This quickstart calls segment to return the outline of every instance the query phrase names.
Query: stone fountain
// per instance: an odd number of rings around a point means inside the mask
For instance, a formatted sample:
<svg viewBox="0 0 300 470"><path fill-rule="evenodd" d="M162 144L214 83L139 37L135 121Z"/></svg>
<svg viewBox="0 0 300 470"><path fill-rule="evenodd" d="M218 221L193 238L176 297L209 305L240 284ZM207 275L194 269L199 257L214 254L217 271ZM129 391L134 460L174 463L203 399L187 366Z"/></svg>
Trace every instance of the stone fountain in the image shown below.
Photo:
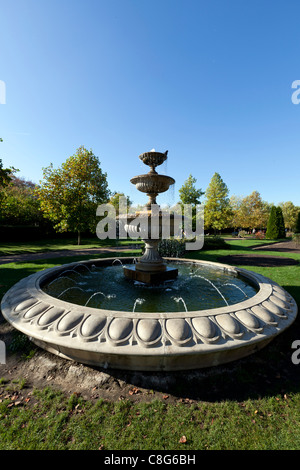
<svg viewBox="0 0 300 470"><path fill-rule="evenodd" d="M157 207L156 197L174 183L173 178L157 174L156 169L167 157L166 153L148 152L141 155L140 159L152 168L149 173L132 178L131 182L136 185L137 189L148 194L149 200L146 210L139 214L141 222L148 221L157 209L155 234L145 225L144 231L131 224L134 217L127 218L128 230L140 234L146 243L146 252L135 265L133 257L96 259L63 265L41 271L24 278L7 291L2 300L1 309L4 318L41 348L59 356L86 364L108 368L149 371L165 371L184 370L215 366L245 357L259 350L292 325L297 315L297 304L290 294L274 281L254 272L220 263L188 259L161 258L157 251L163 212Z"/></svg>

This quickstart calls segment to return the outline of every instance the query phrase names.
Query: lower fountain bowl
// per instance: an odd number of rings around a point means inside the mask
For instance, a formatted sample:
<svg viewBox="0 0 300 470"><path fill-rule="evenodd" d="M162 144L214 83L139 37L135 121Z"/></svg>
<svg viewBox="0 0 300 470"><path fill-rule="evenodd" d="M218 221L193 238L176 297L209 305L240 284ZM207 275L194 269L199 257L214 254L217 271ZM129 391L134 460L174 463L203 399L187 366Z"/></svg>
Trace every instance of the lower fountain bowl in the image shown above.
<svg viewBox="0 0 300 470"><path fill-rule="evenodd" d="M12 287L3 297L1 308L4 318L41 348L64 358L95 366L132 370L149 371L169 371L195 369L219 365L248 356L266 345L279 334L291 326L297 315L297 304L290 294L272 280L250 271L218 263L213 263L196 260L172 259L167 261L183 263L193 263L198 266L211 266L230 271L243 276L256 286L258 292L250 298L241 302L207 310L175 312L152 312L148 313L108 310L79 305L52 297L43 290L43 286L65 270L80 265L88 267L97 264L103 266L112 264L115 258L107 258L74 263L44 270L25 278ZM123 262L132 262L132 258L122 259Z"/></svg>

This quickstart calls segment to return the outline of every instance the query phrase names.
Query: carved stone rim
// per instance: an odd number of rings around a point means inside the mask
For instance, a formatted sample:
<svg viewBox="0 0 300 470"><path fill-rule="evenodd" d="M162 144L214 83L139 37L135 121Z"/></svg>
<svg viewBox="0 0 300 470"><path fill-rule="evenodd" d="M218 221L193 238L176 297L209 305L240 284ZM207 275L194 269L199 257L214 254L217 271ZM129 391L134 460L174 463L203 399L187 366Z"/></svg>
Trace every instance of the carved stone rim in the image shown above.
<svg viewBox="0 0 300 470"><path fill-rule="evenodd" d="M45 293L42 288L44 283L66 269L81 265L109 265L117 258L105 258L68 264L38 272L18 282L4 296L1 305L3 315L13 326L27 335L37 344L47 350L64 357L93 365L135 370L177 370L211 366L231 361L245 356L262 347L292 324L297 314L297 305L293 298L278 284L263 276L247 270L219 263L182 259L168 259L174 262L204 264L239 273L257 285L259 290L256 295L242 302L229 306L206 310L183 312L146 313L104 310L81 306L55 298ZM121 258L126 263L134 258Z"/></svg>

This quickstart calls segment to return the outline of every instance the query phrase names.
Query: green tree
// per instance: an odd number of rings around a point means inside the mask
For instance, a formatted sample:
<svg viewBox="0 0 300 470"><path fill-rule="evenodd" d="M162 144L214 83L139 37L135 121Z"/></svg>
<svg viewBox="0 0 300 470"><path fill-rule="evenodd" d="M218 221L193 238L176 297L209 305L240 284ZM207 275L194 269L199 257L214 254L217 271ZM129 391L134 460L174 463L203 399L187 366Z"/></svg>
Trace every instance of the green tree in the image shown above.
<svg viewBox="0 0 300 470"><path fill-rule="evenodd" d="M120 214L119 213L119 202L121 197L126 197L127 203L127 212L132 204L132 202L129 197L124 195L126 194L118 192L114 192L111 196L109 201L114 207L116 211L116 215Z"/></svg>
<svg viewBox="0 0 300 470"><path fill-rule="evenodd" d="M3 188L4 188L8 185L9 185L12 179L13 174L18 171L18 170L12 167L8 168L3 168L2 158L1 160L0 158L0 202L3 195ZM3 140L4 139L0 138L0 142L3 142Z"/></svg>
<svg viewBox="0 0 300 470"><path fill-rule="evenodd" d="M285 229L283 217L281 208L274 206L272 206L269 217L266 234L266 238L271 239L277 239L284 238L285 236Z"/></svg>
<svg viewBox="0 0 300 470"><path fill-rule="evenodd" d="M270 213L268 222L267 227L266 234L266 238L271 239L277 239L278 237L277 217L276 208L275 206L272 206Z"/></svg>
<svg viewBox="0 0 300 470"><path fill-rule="evenodd" d="M206 229L212 228L216 234L216 230L221 230L229 226L231 222L232 215L232 211L228 195L229 191L226 185L219 174L215 173L212 178L208 187L205 193L206 200L204 208L204 223Z"/></svg>
<svg viewBox="0 0 300 470"><path fill-rule="evenodd" d="M277 222L278 228L278 238L284 238L286 237L285 224L282 209L280 206L276 207Z"/></svg>
<svg viewBox="0 0 300 470"><path fill-rule="evenodd" d="M196 185L197 180L190 174L186 181L184 182L183 186L179 189L180 201L181 204L191 204L195 206L198 204L200 204L200 200L201 196L205 194L201 189L196 189L195 183Z"/></svg>
<svg viewBox="0 0 300 470"><path fill-rule="evenodd" d="M2 223L12 225L33 225L37 224L43 220L42 213L40 209L40 205L38 200L34 193L36 186L33 182L25 180L24 178L18 178L12 175L10 184L6 186L3 192L3 197L1 209L1 219Z"/></svg>
<svg viewBox="0 0 300 470"><path fill-rule="evenodd" d="M43 169L43 180L40 187L36 190L44 216L55 223L54 228L58 231L73 231L78 233L78 246L81 242L81 233L86 230L95 230L96 226L96 211L98 204L109 202L108 201L110 194L107 181L107 175L101 169L99 159L90 151L89 151L82 146L78 148L75 154L67 159L60 168L54 169L52 163L50 166Z"/></svg>
<svg viewBox="0 0 300 470"><path fill-rule="evenodd" d="M297 217L295 227L295 233L300 234L300 212L299 210Z"/></svg>
<svg viewBox="0 0 300 470"><path fill-rule="evenodd" d="M183 186L179 189L180 201L179 203L183 209L183 205L187 204L192 206L192 225L194 231L196 227L196 206L201 203L200 198L205 194L201 189L197 189L195 185L196 185L197 180L190 174L186 181L184 182Z"/></svg>

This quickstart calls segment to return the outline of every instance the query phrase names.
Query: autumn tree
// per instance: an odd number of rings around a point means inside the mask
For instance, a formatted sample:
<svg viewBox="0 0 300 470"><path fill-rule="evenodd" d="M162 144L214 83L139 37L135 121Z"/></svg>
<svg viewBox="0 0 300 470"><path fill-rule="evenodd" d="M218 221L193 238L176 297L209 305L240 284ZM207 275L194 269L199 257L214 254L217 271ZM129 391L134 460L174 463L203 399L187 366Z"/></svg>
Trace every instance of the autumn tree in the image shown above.
<svg viewBox="0 0 300 470"><path fill-rule="evenodd" d="M90 149L90 152L82 146L78 148L75 154L67 159L60 168L54 169L52 163L50 166L43 169L43 179L40 186L36 191L39 199L44 216L54 222L54 228L58 231L73 231L78 233L78 246L81 242L81 233L86 230L95 230L96 224L96 209L99 204L108 202L110 194L107 181L107 175L101 169L99 160Z"/></svg>
<svg viewBox="0 0 300 470"><path fill-rule="evenodd" d="M212 178L208 187L205 193L205 197L206 199L204 207L204 221L206 229L212 228L214 232L219 231L229 226L232 215L232 212L228 195L229 191L227 186L224 182L219 174L215 173Z"/></svg>
<svg viewBox="0 0 300 470"><path fill-rule="evenodd" d="M270 206L267 202L262 200L260 193L254 190L249 196L243 197L232 196L230 200L231 205L233 214L231 223L233 227L238 228L251 229L256 228L260 229L266 227L267 225L270 210Z"/></svg>
<svg viewBox="0 0 300 470"><path fill-rule="evenodd" d="M242 208L243 198L239 196L233 195L230 199L230 205L232 212L232 216L230 224L233 228L237 229L243 227L242 218Z"/></svg>
<svg viewBox="0 0 300 470"><path fill-rule="evenodd" d="M285 228L292 231L295 229L298 213L300 209L299 207L294 205L291 201L286 201L288 202L281 202L278 207L281 207L284 219L285 224Z"/></svg>

